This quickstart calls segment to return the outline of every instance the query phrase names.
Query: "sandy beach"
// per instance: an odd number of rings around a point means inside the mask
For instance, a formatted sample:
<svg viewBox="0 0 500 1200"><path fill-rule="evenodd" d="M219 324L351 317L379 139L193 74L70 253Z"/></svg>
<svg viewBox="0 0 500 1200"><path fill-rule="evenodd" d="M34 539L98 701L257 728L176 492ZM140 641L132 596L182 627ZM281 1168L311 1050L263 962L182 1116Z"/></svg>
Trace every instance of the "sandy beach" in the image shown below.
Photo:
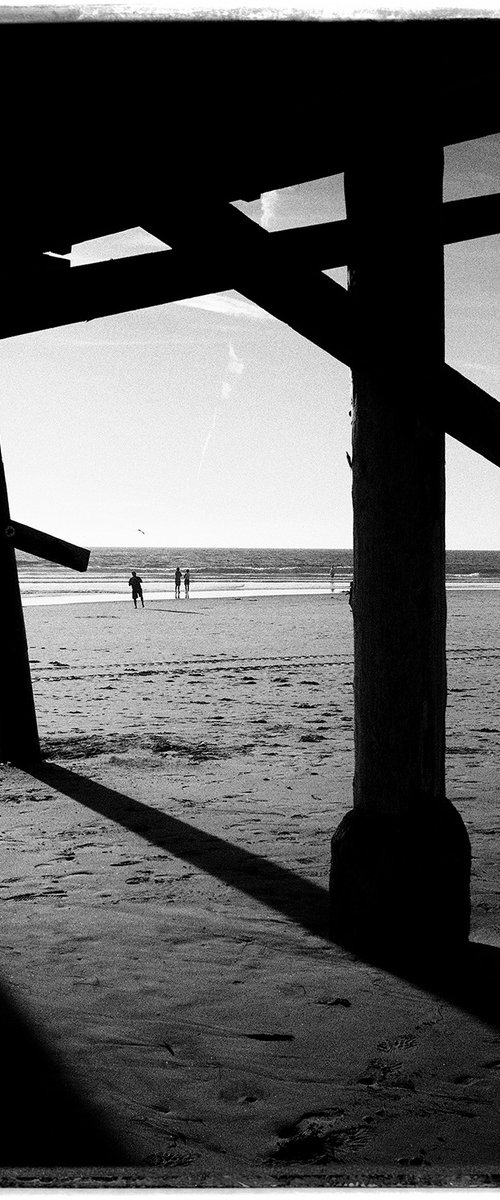
<svg viewBox="0 0 500 1200"><path fill-rule="evenodd" d="M327 1186L347 1182L500 1182L500 913L499 854L500 714L499 709L500 591L448 592L448 793L467 823L472 845L472 977L442 987L365 963L328 941L329 839L353 800L352 623L346 595L152 601L136 611L131 602L30 607L25 614L44 766L32 773L7 765L0 767L3 830L0 884L3 902L2 965L7 1126L1 1154L3 1183L92 1178L100 1183L153 1182L167 1186Z"/></svg>

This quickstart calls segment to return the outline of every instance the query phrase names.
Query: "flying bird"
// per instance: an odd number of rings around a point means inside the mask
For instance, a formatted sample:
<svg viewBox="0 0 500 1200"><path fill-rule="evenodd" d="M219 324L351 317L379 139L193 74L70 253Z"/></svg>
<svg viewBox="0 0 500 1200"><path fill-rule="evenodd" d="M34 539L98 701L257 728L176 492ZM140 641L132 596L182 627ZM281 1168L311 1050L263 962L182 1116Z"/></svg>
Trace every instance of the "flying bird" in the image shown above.
<svg viewBox="0 0 500 1200"><path fill-rule="evenodd" d="M138 533L139 532L145 535L144 531L142 529L138 529Z"/></svg>

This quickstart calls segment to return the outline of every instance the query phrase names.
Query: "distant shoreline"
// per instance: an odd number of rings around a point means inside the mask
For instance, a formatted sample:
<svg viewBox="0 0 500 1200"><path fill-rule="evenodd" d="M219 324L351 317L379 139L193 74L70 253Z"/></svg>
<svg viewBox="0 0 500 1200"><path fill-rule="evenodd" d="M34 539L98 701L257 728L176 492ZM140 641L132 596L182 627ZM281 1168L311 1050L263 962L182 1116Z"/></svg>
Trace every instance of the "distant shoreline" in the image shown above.
<svg viewBox="0 0 500 1200"><path fill-rule="evenodd" d="M318 597L347 596L350 587L344 583L331 589L330 585L277 587L270 585L266 588L253 588L243 585L239 588L231 586L224 590L220 589L193 588L188 602L182 597L176 601L171 590L149 592L144 588L144 601L163 601L188 606L193 602L217 599L240 600L252 599ZM130 603L130 594L125 592L115 593L81 593L38 595L21 595L22 607L109 603ZM446 581L446 590L473 593L480 591L500 591L500 581L480 580Z"/></svg>
<svg viewBox="0 0 500 1200"><path fill-rule="evenodd" d="M336 549L328 551L295 550L229 551L222 548L207 550L184 549L176 551L169 548L129 550L118 548L92 551L88 570L83 574L27 555L17 562L22 601L25 608L58 604L130 602L129 576L133 568L141 578L145 597L156 602L174 600L174 572L178 566L183 574L189 567L191 578L191 602L195 600L219 603L226 598L264 599L268 597L342 597L348 591L353 575L353 551ZM448 591L500 590L500 552L447 553L446 562L446 584ZM184 602L184 588L181 584L181 597ZM329 576L333 565L334 579Z"/></svg>
<svg viewBox="0 0 500 1200"><path fill-rule="evenodd" d="M188 601L182 596L179 601L174 599L173 590L148 592L144 587L144 596L145 602L153 600L171 602L179 606L188 606L194 601L216 599L245 600L246 599L287 598L307 596L327 596L347 594L348 586L336 587L332 590L329 586L311 586L283 588L275 588L271 585L267 588L252 588L242 585L239 589L231 586L226 589L207 589L193 590ZM61 605L92 603L130 603L130 593L99 593L77 593L42 596L38 595L22 596L22 606L26 607L63 604Z"/></svg>

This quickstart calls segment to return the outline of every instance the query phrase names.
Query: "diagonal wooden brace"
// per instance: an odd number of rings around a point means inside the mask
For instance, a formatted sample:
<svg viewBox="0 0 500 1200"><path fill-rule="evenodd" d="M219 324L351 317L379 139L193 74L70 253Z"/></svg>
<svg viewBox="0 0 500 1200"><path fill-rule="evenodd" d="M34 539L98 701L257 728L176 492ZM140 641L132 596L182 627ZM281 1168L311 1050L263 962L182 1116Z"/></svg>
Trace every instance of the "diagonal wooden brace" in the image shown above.
<svg viewBox="0 0 500 1200"><path fill-rule="evenodd" d="M333 228L338 259L345 261L347 222L270 234L230 205L220 207L201 221L186 209L167 212L163 222L144 219L149 230L178 247L173 250L91 265L63 272L63 277L36 281L27 290L24 277L18 279L3 313L0 307L0 337L86 320L234 287L300 334L352 368L374 369L362 353L350 297L342 287L320 273L320 264L331 262ZM448 366L444 370L441 400L433 415L444 430L500 467L500 403ZM443 206L445 242L466 236L484 236L500 226L499 198L495 196L449 203ZM294 246L301 263L294 261ZM56 559L73 568L75 563ZM30 551L45 556L30 546Z"/></svg>
<svg viewBox="0 0 500 1200"><path fill-rule="evenodd" d="M22 551L80 572L86 571L90 556L90 551L79 546L57 538L33 528L12 520L5 529L5 535L12 543L15 548Z"/></svg>

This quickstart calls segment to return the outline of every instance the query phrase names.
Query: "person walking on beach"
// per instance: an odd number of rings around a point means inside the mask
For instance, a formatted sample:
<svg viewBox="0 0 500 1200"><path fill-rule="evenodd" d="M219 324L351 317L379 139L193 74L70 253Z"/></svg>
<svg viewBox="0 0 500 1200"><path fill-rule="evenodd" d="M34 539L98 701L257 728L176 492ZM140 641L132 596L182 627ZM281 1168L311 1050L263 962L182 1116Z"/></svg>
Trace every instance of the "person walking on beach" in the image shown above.
<svg viewBox="0 0 500 1200"><path fill-rule="evenodd" d="M181 568L177 567L175 573L174 580L175 578L175 599L180 598L180 592L181 578L182 578L180 569Z"/></svg>
<svg viewBox="0 0 500 1200"><path fill-rule="evenodd" d="M189 569L187 569L184 575L185 599L189 599L190 575Z"/></svg>
<svg viewBox="0 0 500 1200"><path fill-rule="evenodd" d="M141 600L142 608L144 604L142 588L142 579L137 575L135 571L132 571L131 577L129 580L129 585L132 589L132 597L135 609L137 606L137 598Z"/></svg>

